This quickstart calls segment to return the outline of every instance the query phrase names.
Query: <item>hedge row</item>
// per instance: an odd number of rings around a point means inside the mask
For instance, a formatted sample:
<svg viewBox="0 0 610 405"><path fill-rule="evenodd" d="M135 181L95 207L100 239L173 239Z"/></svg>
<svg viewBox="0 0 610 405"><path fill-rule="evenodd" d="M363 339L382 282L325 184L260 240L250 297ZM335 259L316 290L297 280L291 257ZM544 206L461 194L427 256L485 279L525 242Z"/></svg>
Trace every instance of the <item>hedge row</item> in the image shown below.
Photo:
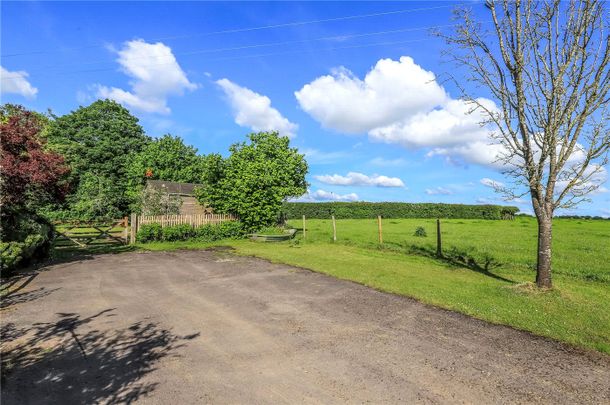
<svg viewBox="0 0 610 405"><path fill-rule="evenodd" d="M48 241L43 235L37 234L33 234L26 237L26 239L22 242L13 241L5 242L0 242L0 272L4 277L19 267L26 266L33 260L45 256L48 248L44 248Z"/></svg>
<svg viewBox="0 0 610 405"><path fill-rule="evenodd" d="M146 224L141 226L136 236L137 241L144 243L156 241L174 241L195 240L205 242L209 242L223 239L236 238L241 238L244 234L242 223L235 221L225 222L216 225L210 224L204 225L200 227L196 227L186 224L172 226L162 227L158 224Z"/></svg>
<svg viewBox="0 0 610 405"><path fill-rule="evenodd" d="M371 202L344 202L308 203L288 202L283 205L282 214L286 219L292 219L301 218L304 214L307 218L318 219L325 219L333 215L337 218L350 219L374 218L380 215L385 218L443 218L466 219L501 219L510 218L520 210L516 207L493 205L472 205L431 203Z"/></svg>

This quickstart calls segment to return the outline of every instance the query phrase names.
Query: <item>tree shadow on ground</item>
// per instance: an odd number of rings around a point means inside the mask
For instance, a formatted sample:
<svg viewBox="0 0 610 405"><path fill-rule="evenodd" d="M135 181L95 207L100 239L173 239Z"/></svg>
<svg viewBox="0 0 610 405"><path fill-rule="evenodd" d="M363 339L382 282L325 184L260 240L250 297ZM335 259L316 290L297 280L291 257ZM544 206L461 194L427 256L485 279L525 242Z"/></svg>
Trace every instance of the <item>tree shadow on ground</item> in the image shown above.
<svg viewBox="0 0 610 405"><path fill-rule="evenodd" d="M137 247L133 245L117 244L103 243L105 244L98 244L88 245L84 247L74 246L55 246L52 250L51 257L44 265L63 263L75 261L92 260L96 255L107 254L112 254L128 252L137 250Z"/></svg>
<svg viewBox="0 0 610 405"><path fill-rule="evenodd" d="M136 322L123 329L97 330L93 324L108 324L108 318L114 316L114 309L108 309L84 318L74 313L59 313L55 322L33 324L30 328L18 328L12 323L4 324L0 331L3 348L2 359L2 398L4 404L19 403L60 403L64 404L79 403L129 403L149 394L155 389L158 383L141 380L155 370L158 362L166 356L178 356L176 351L188 341L198 337L199 333L183 336L178 336L152 322Z"/></svg>
<svg viewBox="0 0 610 405"><path fill-rule="evenodd" d="M450 265L466 268L476 272L503 282L514 283L514 281L503 277L493 273L492 270L501 267L502 264L492 257L487 254L478 259L465 250L461 250L455 247L442 251L442 258L437 255L436 249L430 247L411 245L407 248L410 254L415 254L432 258L436 260L440 260Z"/></svg>
<svg viewBox="0 0 610 405"><path fill-rule="evenodd" d="M9 278L2 279L0 282L0 309L4 309L16 304L32 301L46 296L59 289L60 288L50 289L43 287L32 290L22 291L35 279L38 274L36 271L29 271L16 274Z"/></svg>

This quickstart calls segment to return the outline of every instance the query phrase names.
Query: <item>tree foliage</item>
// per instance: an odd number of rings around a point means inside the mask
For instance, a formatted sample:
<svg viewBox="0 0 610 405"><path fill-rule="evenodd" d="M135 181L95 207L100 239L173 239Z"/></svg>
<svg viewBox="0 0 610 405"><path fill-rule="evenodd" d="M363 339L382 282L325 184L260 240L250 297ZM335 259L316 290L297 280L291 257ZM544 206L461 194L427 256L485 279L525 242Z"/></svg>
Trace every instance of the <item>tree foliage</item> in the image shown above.
<svg viewBox="0 0 610 405"><path fill-rule="evenodd" d="M186 145L180 137L167 134L162 137L154 140L144 147L142 151L134 156L131 160L128 166L128 174L131 179L143 183L143 179L156 179L170 181L189 183L197 183L201 181L204 171L204 157L197 154L197 149L192 146ZM146 176L148 170L151 175Z"/></svg>
<svg viewBox="0 0 610 405"><path fill-rule="evenodd" d="M230 156L224 160L220 155L207 156L203 187L197 190L197 197L200 202L212 206L216 212L236 214L247 229L253 230L270 225L277 221L283 203L287 198L301 196L306 192L307 186L305 176L308 170L308 165L303 156L294 148L290 148L288 137L280 137L277 132L261 132L248 135L249 142L236 143L230 147Z"/></svg>
<svg viewBox="0 0 610 405"><path fill-rule="evenodd" d="M176 204L167 198L158 196L152 191L146 191L144 187L146 180L153 179L186 183L201 183L205 170L205 157L197 154L197 149L189 145L185 145L183 139L167 134L162 137L154 140L145 146L141 152L134 154L128 165L127 172L129 188L128 193L131 201L133 210L140 211L144 207L142 199L146 199L162 212L173 212ZM154 203L158 200L158 204Z"/></svg>
<svg viewBox="0 0 610 405"><path fill-rule="evenodd" d="M71 181L76 191L69 199L68 210L71 216L90 215L105 217L114 217L127 214L129 205L127 174L129 163L133 156L141 151L150 141L139 124L137 118L131 115L129 111L119 104L110 100L99 100L86 107L82 107L51 122L46 134L50 148L63 155L72 169Z"/></svg>
<svg viewBox="0 0 610 405"><path fill-rule="evenodd" d="M66 179L69 169L64 163L63 156L45 149L45 141L39 135L45 123L38 114L28 111L21 106L5 105L0 110L0 132L1 136L0 149L1 153L0 162L2 170L0 174L0 205L4 210L7 204L13 209L22 208L31 208L46 201L55 201L62 200L68 190Z"/></svg>
<svg viewBox="0 0 610 405"><path fill-rule="evenodd" d="M40 134L47 121L45 117L15 105L4 105L0 110L0 238L0 259L2 275L18 266L27 264L33 259L46 257L53 234L51 225L38 214L40 207L46 203L61 201L68 190L66 179L69 169L61 155L45 150L45 143Z"/></svg>

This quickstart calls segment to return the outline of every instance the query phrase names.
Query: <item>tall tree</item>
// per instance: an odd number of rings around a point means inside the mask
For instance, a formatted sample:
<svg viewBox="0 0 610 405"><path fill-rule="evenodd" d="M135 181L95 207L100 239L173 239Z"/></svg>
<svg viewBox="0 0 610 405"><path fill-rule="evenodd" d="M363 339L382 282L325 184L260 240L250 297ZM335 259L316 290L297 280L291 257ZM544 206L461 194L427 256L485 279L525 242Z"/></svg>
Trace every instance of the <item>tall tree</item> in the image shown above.
<svg viewBox="0 0 610 405"><path fill-rule="evenodd" d="M537 286L551 288L552 223L554 212L560 208L570 208L587 199L587 195L597 189L604 174L610 147L609 112L610 70L609 11L603 1L515 0L487 0L486 4L492 23L492 30L486 30L468 7L455 12L460 21L452 35L445 36L450 46L448 53L459 66L466 68L468 81L488 91L499 105L493 109L467 90L457 81L465 99L476 109L480 109L495 129L491 135L501 151L497 159L503 163L506 174L514 179L513 186L498 189L510 197L529 194L538 225Z"/></svg>
<svg viewBox="0 0 610 405"><path fill-rule="evenodd" d="M126 195L128 187L127 176L128 165L133 155L139 153L150 141L136 119L126 108L111 100L97 100L92 104L55 119L50 125L46 134L49 147L65 156L72 169L72 181L75 187L75 193L69 197L69 211L74 215L84 212L96 212L101 216L123 215L127 213L129 200ZM87 206L87 199L102 201L99 206L102 210L86 210L76 209L77 206ZM96 183L91 178L98 177L102 180ZM88 193L95 192L94 196Z"/></svg>
<svg viewBox="0 0 610 405"><path fill-rule="evenodd" d="M203 187L197 191L199 201L209 205L219 212L236 214L248 230L252 230L273 224L277 219L283 203L287 198L302 196L308 188L305 178L308 167L303 155L299 154L296 148L290 148L288 137L280 137L277 132L262 132L248 135L250 142L236 143L230 147L230 156L224 160L220 155L209 155L206 160L206 170Z"/></svg>

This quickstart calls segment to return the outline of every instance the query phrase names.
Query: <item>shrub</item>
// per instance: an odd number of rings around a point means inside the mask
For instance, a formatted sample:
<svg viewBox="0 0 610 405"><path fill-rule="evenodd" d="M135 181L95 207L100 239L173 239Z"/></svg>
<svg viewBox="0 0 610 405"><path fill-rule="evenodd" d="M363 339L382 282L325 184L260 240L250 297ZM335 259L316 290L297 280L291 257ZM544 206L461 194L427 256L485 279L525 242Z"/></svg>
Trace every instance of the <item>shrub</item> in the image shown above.
<svg viewBox="0 0 610 405"><path fill-rule="evenodd" d="M414 236L419 237L427 237L427 233L424 227L418 226L415 231Z"/></svg>
<svg viewBox="0 0 610 405"><path fill-rule="evenodd" d="M0 235L2 241L0 244L0 267L3 276L17 269L46 258L48 255L54 234L52 225L46 220L37 214L23 210L13 210L4 208L2 212L2 223Z"/></svg>
<svg viewBox="0 0 610 405"><path fill-rule="evenodd" d="M243 224L238 221L232 221L228 222L224 222L218 225L220 235L220 239L229 238L231 239L243 237L245 233L244 234Z"/></svg>
<svg viewBox="0 0 610 405"><path fill-rule="evenodd" d="M11 241L13 242L0 242L0 264L3 277L5 272L9 272L16 268L22 258L23 248L23 243L17 242Z"/></svg>
<svg viewBox="0 0 610 405"><path fill-rule="evenodd" d="M160 241L162 237L162 228L160 224L145 224L141 226L137 233L136 238L138 242L145 243L155 241Z"/></svg>
<svg viewBox="0 0 610 405"><path fill-rule="evenodd" d="M337 218L348 219L376 218L379 214L385 218L443 218L466 219L501 219L506 218L507 214L519 212L517 207L494 205L475 205L428 203L408 203L386 202L377 203L367 202L339 202L317 203L306 203L286 202L283 206L281 215L289 219L300 219L304 214L307 218L316 219L326 219L333 215Z"/></svg>
<svg viewBox="0 0 610 405"><path fill-rule="evenodd" d="M26 266L39 259L46 257L46 251L45 246L48 242L42 234L33 234L27 236L23 242L12 241L8 242L0 242L0 266L2 277L18 268Z"/></svg>
<svg viewBox="0 0 610 405"><path fill-rule="evenodd" d="M242 223L235 221L230 222L224 222L216 225L208 224L195 229L196 234L195 236L197 240L204 242L209 242L222 239L232 239L242 237L244 234Z"/></svg>
<svg viewBox="0 0 610 405"><path fill-rule="evenodd" d="M237 238L244 236L244 231L241 223L237 221L231 221L218 224L209 224L195 228L187 224L171 226L162 228L160 224L150 224L142 225L137 235L138 242L144 243L156 241L180 241L194 239L204 242L209 242L222 239Z"/></svg>
<svg viewBox="0 0 610 405"><path fill-rule="evenodd" d="M162 241L177 241L186 240L190 238L195 235L194 229L191 225L185 224L171 226L162 228Z"/></svg>

